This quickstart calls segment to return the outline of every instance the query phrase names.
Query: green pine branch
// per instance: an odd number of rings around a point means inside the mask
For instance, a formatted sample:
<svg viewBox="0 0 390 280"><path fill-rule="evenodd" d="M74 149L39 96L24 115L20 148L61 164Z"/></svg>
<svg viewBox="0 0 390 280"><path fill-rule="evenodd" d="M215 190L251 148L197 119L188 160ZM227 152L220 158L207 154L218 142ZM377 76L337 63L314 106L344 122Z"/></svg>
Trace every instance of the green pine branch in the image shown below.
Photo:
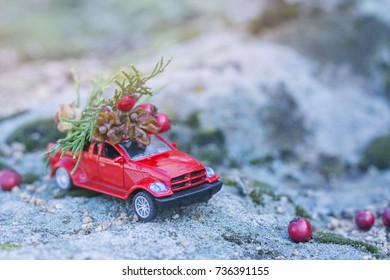
<svg viewBox="0 0 390 280"><path fill-rule="evenodd" d="M73 124L72 131L68 133L66 137L59 139L53 147L44 153L48 158L48 163L57 153L61 152L61 158L68 152L72 155L73 159L77 159L76 163L71 173L73 174L77 169L81 160L84 147L87 143L92 141L94 130L100 114L104 106L110 106L115 111L119 102L126 94L137 93L137 100L144 96L152 96L153 94L150 87L146 86L146 82L152 78L163 72L171 60L170 58L166 64L162 58L155 66L152 72L146 77L141 77L140 73L134 65L129 66L134 73L130 74L122 69L121 73L124 77L123 82L116 79L106 79L102 77L96 79L89 93L90 94L87 106L83 113L81 120L76 120L62 119L61 121L67 122ZM112 98L106 101L102 96L104 91L112 81L116 83L121 90L116 89ZM76 90L77 98L79 95L79 88L77 76L74 74L76 85Z"/></svg>
<svg viewBox="0 0 390 280"><path fill-rule="evenodd" d="M130 69L132 70L132 73L129 73L124 70L122 70L117 74L121 74L124 78L121 82L116 79L112 80L116 83L120 90L116 90L112 99L112 107L116 108L121 98L127 95L134 93L137 95L137 100L144 96L152 96L153 94L152 89L145 84L154 77L163 72L172 60L172 57L165 63L163 58L158 61L153 70L148 76L141 77L140 72L134 65L130 65Z"/></svg>

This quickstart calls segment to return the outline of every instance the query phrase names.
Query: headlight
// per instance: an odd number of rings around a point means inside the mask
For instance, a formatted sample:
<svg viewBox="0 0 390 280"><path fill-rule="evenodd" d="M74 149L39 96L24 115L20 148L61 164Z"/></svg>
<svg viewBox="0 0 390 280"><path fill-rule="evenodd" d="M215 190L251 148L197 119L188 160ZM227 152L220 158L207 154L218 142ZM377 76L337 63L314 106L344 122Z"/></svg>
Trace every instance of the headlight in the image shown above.
<svg viewBox="0 0 390 280"><path fill-rule="evenodd" d="M213 177L214 175L215 177L215 173L213 169L209 167L206 167L206 176L209 178Z"/></svg>
<svg viewBox="0 0 390 280"><path fill-rule="evenodd" d="M155 193L159 193L166 192L168 190L165 184L159 181L155 181L157 182L152 183L149 187L151 191Z"/></svg>

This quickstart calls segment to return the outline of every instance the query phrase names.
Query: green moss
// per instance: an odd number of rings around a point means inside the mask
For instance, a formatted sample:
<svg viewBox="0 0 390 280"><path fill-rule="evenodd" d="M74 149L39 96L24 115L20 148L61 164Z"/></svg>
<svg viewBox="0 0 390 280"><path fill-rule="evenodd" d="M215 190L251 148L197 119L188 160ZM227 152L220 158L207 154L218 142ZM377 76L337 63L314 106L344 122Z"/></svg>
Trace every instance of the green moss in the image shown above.
<svg viewBox="0 0 390 280"><path fill-rule="evenodd" d="M0 245L0 251L3 250L10 251L18 248L22 246L22 243L18 242L20 243L12 244L7 243Z"/></svg>
<svg viewBox="0 0 390 280"><path fill-rule="evenodd" d="M32 184L40 179L41 178L37 175L31 172L28 172L22 175L22 182L26 184Z"/></svg>
<svg viewBox="0 0 390 280"><path fill-rule="evenodd" d="M339 176L346 172L348 170L348 166L339 158L335 156L323 154L321 154L318 161L318 170L321 175L322 175L327 179L329 179L334 176Z"/></svg>
<svg viewBox="0 0 390 280"><path fill-rule="evenodd" d="M81 188L77 188L75 187L70 190L65 192L62 192L55 196L56 199L61 199L67 197L95 197L100 196L103 194L89 190Z"/></svg>
<svg viewBox="0 0 390 280"><path fill-rule="evenodd" d="M217 128L205 128L196 132L192 138L192 142L188 144L191 146L191 154L203 161L207 164L215 166L224 163L226 156L225 137L223 131Z"/></svg>
<svg viewBox="0 0 390 280"><path fill-rule="evenodd" d="M232 168L240 168L241 166L240 162L236 159L233 158L229 160L229 167Z"/></svg>
<svg viewBox="0 0 390 280"><path fill-rule="evenodd" d="M273 187L263 182L258 181L254 181L253 186L253 190L250 195L251 200L256 204L263 206L265 205L263 196L266 195L270 196L274 201L278 201L281 199L282 195L280 194L276 193ZM295 210L295 215L300 217L304 217L310 219L311 219L311 215L301 206L295 203L294 202L291 198L285 195L283 195L283 196L287 197L288 202L291 203Z"/></svg>
<svg viewBox="0 0 390 280"><path fill-rule="evenodd" d="M231 176L227 175L227 174L222 172L222 173L219 174L221 179L223 182L224 186L228 186L232 187L236 185L236 184L235 180L231 179Z"/></svg>
<svg viewBox="0 0 390 280"><path fill-rule="evenodd" d="M347 238L340 235L328 232L319 232L315 238L316 242L321 243L332 244L345 245L349 245L358 249L362 249L373 254L378 253L378 248L372 245L365 242L353 240L354 239Z"/></svg>
<svg viewBox="0 0 390 280"><path fill-rule="evenodd" d="M299 217L303 217L309 219L311 219L311 215L303 208L300 206L293 203L294 205L295 211L295 215Z"/></svg>
<svg viewBox="0 0 390 280"><path fill-rule="evenodd" d="M251 165L262 166L267 166L271 164L274 160L274 157L270 155L267 155L267 156L256 158L249 161L249 162Z"/></svg>
<svg viewBox="0 0 390 280"><path fill-rule="evenodd" d="M207 146L205 147L200 149L200 150L196 155L196 156L200 161L204 162L208 165L212 165L213 166L222 164L224 160L225 156L225 151L220 149L215 146Z"/></svg>
<svg viewBox="0 0 390 280"><path fill-rule="evenodd" d="M5 141L9 144L15 142L23 143L26 147L27 152L33 151L40 150L44 149L49 142L54 141L58 139L63 137L64 135L58 131L54 123L53 119L48 119L38 120L23 124L14 131Z"/></svg>
<svg viewBox="0 0 390 280"><path fill-rule="evenodd" d="M224 233L221 235L223 239L229 242L234 243L241 246L241 245L246 244L261 244L261 242L260 242L253 237L249 235L241 235L236 233L230 234L226 234Z"/></svg>
<svg viewBox="0 0 390 280"><path fill-rule="evenodd" d="M214 144L223 145L225 144L225 138L224 133L221 129L215 128L206 128L201 130L195 135L193 140L197 145L202 146L210 144Z"/></svg>
<svg viewBox="0 0 390 280"><path fill-rule="evenodd" d="M6 164L0 161L0 170L2 170L10 167Z"/></svg>
<svg viewBox="0 0 390 280"><path fill-rule="evenodd" d="M191 113L184 122L184 124L194 129L198 129L200 127L200 123L199 118L200 111L195 111Z"/></svg>
<svg viewBox="0 0 390 280"><path fill-rule="evenodd" d="M390 68L389 68L386 73L385 83L385 87L386 89L389 93L388 95L390 95L390 72Z"/></svg>
<svg viewBox="0 0 390 280"><path fill-rule="evenodd" d="M250 28L251 32L256 34L261 32L265 29L269 28L273 28L281 24L294 19L298 18L299 14L299 7L300 7L298 3L287 3L287 1L281 0L277 0L270 2L271 4L267 6L267 7L262 14L261 17L255 20L251 23Z"/></svg>
<svg viewBox="0 0 390 280"><path fill-rule="evenodd" d="M24 115L30 111L27 110L24 110L17 112L8 116L0 118L0 123L1 123L8 120Z"/></svg>
<svg viewBox="0 0 390 280"><path fill-rule="evenodd" d="M374 166L381 170L386 169L390 167L390 135L385 135L376 138L367 146L363 153L359 166L364 170L370 166Z"/></svg>
<svg viewBox="0 0 390 280"><path fill-rule="evenodd" d="M275 201L279 200L281 196L280 195L275 193L273 187L263 182L258 181L254 181L253 184L253 190L250 195L250 197L254 203L258 204L259 205L264 206L264 200L263 195L267 195L269 196Z"/></svg>
<svg viewBox="0 0 390 280"><path fill-rule="evenodd" d="M298 104L288 88L284 84L280 84L273 92L270 96L268 102L256 112L260 121L264 127L265 137L273 147L275 152L277 152L282 160L287 161L292 160L296 158L296 148L305 143L310 134L310 130L306 126L303 115Z"/></svg>

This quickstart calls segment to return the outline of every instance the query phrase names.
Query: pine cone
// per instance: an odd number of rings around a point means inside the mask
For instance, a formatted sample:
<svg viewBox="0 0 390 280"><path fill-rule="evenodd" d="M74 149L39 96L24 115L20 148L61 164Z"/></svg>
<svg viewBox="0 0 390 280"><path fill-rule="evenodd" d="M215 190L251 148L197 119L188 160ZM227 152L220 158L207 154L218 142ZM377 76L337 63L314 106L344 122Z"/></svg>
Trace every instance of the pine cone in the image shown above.
<svg viewBox="0 0 390 280"><path fill-rule="evenodd" d="M127 135L129 136L129 140L137 142L146 146L150 144L150 138L147 133L151 133L156 134L158 131L157 122L156 118L151 115L144 109L139 107L132 110L129 114L129 119L130 123L128 127Z"/></svg>
<svg viewBox="0 0 390 280"><path fill-rule="evenodd" d="M93 141L102 142L108 139L111 143L116 144L120 142L122 137L122 131L120 127L121 125L120 119L117 112L101 112L97 121L94 132L93 137Z"/></svg>

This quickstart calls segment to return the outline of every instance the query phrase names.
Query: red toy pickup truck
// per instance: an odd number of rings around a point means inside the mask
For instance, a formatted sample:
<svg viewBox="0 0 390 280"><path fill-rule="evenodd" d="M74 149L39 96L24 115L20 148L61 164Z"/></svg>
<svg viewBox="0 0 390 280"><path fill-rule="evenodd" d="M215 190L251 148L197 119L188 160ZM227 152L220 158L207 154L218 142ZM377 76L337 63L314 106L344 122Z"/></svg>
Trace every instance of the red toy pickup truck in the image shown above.
<svg viewBox="0 0 390 280"><path fill-rule="evenodd" d="M193 157L177 149L175 143L171 143L158 135L151 135L151 145L141 147L135 142L125 141L119 144L112 145L108 142L90 144L85 146L80 164L74 174L70 174L76 163L75 159L67 152L62 159L59 152L50 160L51 175L61 189L67 190L73 185L103 193L133 202L134 209L140 220L145 222L153 220L157 215L159 209L184 206L196 202L207 201L222 188L222 184L218 176L210 167L206 167Z"/></svg>

